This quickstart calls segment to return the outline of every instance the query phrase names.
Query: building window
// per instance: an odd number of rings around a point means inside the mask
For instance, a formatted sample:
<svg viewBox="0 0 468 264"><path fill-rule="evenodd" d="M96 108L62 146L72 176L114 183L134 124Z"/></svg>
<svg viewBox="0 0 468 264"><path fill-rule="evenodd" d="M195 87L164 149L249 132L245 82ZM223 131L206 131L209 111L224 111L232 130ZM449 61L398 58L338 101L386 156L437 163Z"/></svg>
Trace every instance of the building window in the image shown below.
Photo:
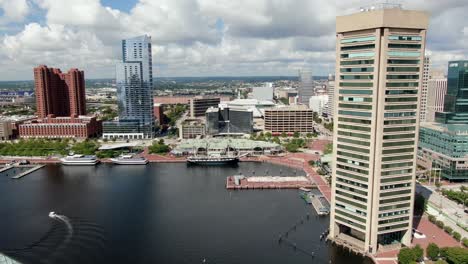
<svg viewBox="0 0 468 264"><path fill-rule="evenodd" d="M362 42L375 41L376 37L374 36L369 36L367 37L361 37L351 38L343 39L342 38L341 43L351 43Z"/></svg>

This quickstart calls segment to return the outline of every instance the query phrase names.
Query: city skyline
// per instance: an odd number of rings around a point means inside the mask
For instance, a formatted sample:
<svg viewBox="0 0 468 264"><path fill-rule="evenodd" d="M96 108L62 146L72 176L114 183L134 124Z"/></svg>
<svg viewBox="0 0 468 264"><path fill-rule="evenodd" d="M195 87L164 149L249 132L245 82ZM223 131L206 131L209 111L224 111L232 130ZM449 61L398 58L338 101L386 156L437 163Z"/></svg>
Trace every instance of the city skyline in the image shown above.
<svg viewBox="0 0 468 264"><path fill-rule="evenodd" d="M227 3L204 0L192 1L153 1L145 0L120 2L103 0L70 1L36 0L0 1L0 7L4 11L0 20L0 56L3 62L0 72L0 80L32 80L29 69L37 65L45 64L60 68L78 67L90 73L89 78L114 78L113 66L120 58L119 40L144 34L153 36L154 75L160 77L193 76L297 76L297 71L303 67L311 68L316 76L325 76L334 71L334 19L336 15L348 14L358 11L360 6L374 3L374 1L349 1L339 4L322 1L264 1ZM468 2L455 0L441 3L434 1L400 1L405 9L429 11L432 15L428 33L428 52L436 68L443 68L449 60L461 60L468 50L466 19L462 12L468 7ZM293 18L289 15L292 11L285 6L299 7Z"/></svg>

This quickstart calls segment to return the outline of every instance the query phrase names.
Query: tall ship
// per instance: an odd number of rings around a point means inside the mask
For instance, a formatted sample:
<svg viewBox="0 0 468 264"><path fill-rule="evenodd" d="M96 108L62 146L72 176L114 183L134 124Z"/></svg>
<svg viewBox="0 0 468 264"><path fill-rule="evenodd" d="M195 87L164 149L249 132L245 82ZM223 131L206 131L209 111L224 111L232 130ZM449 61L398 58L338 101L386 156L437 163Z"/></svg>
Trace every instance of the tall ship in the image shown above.
<svg viewBox="0 0 468 264"><path fill-rule="evenodd" d="M142 157L138 157L131 155L122 155L117 158L113 158L109 160L113 161L111 162L118 165L144 165L148 164L149 161L146 158Z"/></svg>
<svg viewBox="0 0 468 264"><path fill-rule="evenodd" d="M211 165L234 164L239 162L239 157L237 156L229 155L212 154L208 155L195 155L187 157L187 162L191 164L210 165Z"/></svg>
<svg viewBox="0 0 468 264"><path fill-rule="evenodd" d="M61 164L66 165L88 165L86 166L95 165L99 163L99 161L95 155L81 155L76 154L72 155L68 155L67 157L59 159L61 160Z"/></svg>

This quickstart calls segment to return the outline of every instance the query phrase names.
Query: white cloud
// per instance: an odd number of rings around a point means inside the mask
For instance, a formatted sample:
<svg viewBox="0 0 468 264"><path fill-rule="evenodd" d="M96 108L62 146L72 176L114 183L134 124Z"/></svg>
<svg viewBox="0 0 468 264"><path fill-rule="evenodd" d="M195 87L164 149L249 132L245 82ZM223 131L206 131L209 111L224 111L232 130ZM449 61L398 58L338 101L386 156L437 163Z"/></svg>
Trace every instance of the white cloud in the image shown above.
<svg viewBox="0 0 468 264"><path fill-rule="evenodd" d="M370 4L375 1L281 0L140 0L130 11L126 12L110 7L103 6L99 0L13 0L0 0L0 5L5 14L0 20L23 21L33 6L39 8L43 17L29 17L28 22L16 33L4 33L0 40L0 79L32 79L32 67L38 64L45 64L66 69L70 67L80 67L91 77L114 77L114 63L120 59L120 39L143 34L152 35L155 76L248 75L287 75L296 74L299 67L310 66L316 74L325 75L334 70L335 50L335 16L355 12L361 5ZM403 5L409 9L421 9L431 13L431 23L428 36L428 49L432 54L434 64L444 66L449 59L467 59L468 47L468 16L468 2L464 0L407 0ZM12 8L12 2L20 3Z"/></svg>
<svg viewBox="0 0 468 264"><path fill-rule="evenodd" d="M29 6L26 0L0 0L0 7L3 11L3 15L0 19L0 24L11 22L17 22L22 21L29 12Z"/></svg>

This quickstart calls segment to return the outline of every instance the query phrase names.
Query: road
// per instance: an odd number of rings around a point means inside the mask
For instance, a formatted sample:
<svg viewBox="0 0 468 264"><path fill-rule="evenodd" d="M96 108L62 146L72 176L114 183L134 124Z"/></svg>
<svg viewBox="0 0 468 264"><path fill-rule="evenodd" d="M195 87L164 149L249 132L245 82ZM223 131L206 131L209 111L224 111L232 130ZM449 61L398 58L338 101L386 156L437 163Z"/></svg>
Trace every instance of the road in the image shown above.
<svg viewBox="0 0 468 264"><path fill-rule="evenodd" d="M416 192L422 194L429 201L428 206L428 210L430 214L440 214L436 215L438 220L444 221L444 224L450 226L455 231L459 233L464 237L468 237L468 232L464 231L461 227L457 226L457 223L462 225L466 227L468 226L468 215L464 211L463 205L458 205L456 202L452 201L436 192L434 186L424 186L416 183ZM442 215L439 213L442 208Z"/></svg>

